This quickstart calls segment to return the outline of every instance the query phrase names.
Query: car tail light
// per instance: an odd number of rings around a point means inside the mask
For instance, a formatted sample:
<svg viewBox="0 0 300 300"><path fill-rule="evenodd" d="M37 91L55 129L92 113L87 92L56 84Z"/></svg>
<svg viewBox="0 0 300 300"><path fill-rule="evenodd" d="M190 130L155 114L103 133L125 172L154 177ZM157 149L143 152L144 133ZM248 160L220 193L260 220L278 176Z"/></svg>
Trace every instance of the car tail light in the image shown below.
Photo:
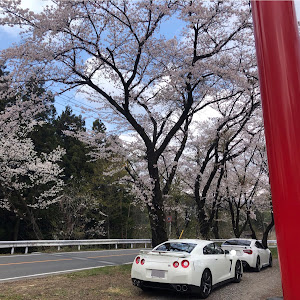
<svg viewBox="0 0 300 300"><path fill-rule="evenodd" d="M138 258L137 256L135 260L136 264L139 264L140 260L140 259L139 255Z"/></svg>
<svg viewBox="0 0 300 300"><path fill-rule="evenodd" d="M173 261L173 267L176 268L179 266L179 262L175 261L174 263Z"/></svg>
<svg viewBox="0 0 300 300"><path fill-rule="evenodd" d="M144 265L145 261L145 259L142 259L141 261L141 265Z"/></svg>
<svg viewBox="0 0 300 300"><path fill-rule="evenodd" d="M244 253L251 254L253 253L253 251L249 249L245 249L247 250L243 250Z"/></svg>
<svg viewBox="0 0 300 300"><path fill-rule="evenodd" d="M184 260L181 262L181 266L184 268L190 267L189 266L189 261L188 260Z"/></svg>

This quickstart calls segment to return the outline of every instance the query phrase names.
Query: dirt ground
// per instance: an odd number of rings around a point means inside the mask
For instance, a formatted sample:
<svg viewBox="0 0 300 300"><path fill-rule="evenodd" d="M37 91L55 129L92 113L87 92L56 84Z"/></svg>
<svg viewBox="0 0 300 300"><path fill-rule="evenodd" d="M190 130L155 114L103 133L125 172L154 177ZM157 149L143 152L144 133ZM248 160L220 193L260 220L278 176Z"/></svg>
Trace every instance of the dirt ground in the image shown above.
<svg viewBox="0 0 300 300"><path fill-rule="evenodd" d="M137 288L132 286L130 276L130 265L126 265L119 267L112 267L80 272L58 276L54 276L41 278L2 283L0 285L0 300L66 300L75 300L79 299L90 300L98 299L103 300L120 300L131 299L143 300L147 299L158 300L185 299L197 299L197 297L177 294L161 291L156 291L144 292ZM259 273L248 271L244 273L241 283L229 283L218 288L213 291L209 298L211 300L265 300L270 297L277 297L282 296L281 282L278 264L278 260L274 260L274 267L264 269Z"/></svg>

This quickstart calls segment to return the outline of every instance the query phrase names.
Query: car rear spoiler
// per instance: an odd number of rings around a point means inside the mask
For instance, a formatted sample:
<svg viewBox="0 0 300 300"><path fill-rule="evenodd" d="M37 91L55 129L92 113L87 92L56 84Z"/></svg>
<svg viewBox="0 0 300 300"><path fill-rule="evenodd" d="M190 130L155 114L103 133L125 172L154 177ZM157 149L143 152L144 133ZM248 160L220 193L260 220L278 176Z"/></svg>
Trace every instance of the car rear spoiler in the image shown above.
<svg viewBox="0 0 300 300"><path fill-rule="evenodd" d="M221 248L230 247L245 249L251 248L250 244L249 246L239 245L221 245Z"/></svg>
<svg viewBox="0 0 300 300"><path fill-rule="evenodd" d="M169 256L181 258L185 258L191 256L191 254L189 253L180 253L172 252L162 251L140 250L140 253L143 254L151 255L162 256Z"/></svg>

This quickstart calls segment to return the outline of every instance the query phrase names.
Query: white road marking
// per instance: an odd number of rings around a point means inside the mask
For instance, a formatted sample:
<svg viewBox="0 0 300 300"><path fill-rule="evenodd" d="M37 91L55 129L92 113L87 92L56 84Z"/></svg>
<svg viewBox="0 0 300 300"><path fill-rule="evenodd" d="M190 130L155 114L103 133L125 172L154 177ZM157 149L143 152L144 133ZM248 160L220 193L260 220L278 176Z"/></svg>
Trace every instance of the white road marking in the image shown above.
<svg viewBox="0 0 300 300"><path fill-rule="evenodd" d="M74 272L86 270L100 268L105 267L107 266L94 266L96 267L91 267L85 268L75 269L60 271L45 273L36 274L23 276L15 277L10 278L0 279L0 282L14 280L29 278L40 277L50 275L60 274Z"/></svg>
<svg viewBox="0 0 300 300"><path fill-rule="evenodd" d="M104 261L97 261L97 262L111 265L117 265L115 263Z"/></svg>
<svg viewBox="0 0 300 300"><path fill-rule="evenodd" d="M88 258L74 257L73 256L70 258L74 259L81 260L90 260Z"/></svg>

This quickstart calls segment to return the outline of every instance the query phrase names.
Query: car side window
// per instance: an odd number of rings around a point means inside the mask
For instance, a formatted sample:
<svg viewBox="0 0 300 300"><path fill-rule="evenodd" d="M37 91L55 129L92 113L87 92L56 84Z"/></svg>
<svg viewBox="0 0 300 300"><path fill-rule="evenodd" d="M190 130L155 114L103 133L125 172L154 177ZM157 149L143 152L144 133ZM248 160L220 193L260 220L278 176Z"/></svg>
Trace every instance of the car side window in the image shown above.
<svg viewBox="0 0 300 300"><path fill-rule="evenodd" d="M203 254L207 255L212 254L217 254L215 247L215 245L216 244L212 243L207 245L203 248Z"/></svg>
<svg viewBox="0 0 300 300"><path fill-rule="evenodd" d="M261 243L257 241L256 240L255 245L256 247L260 249L264 249Z"/></svg>
<svg viewBox="0 0 300 300"><path fill-rule="evenodd" d="M261 249L266 249L262 244L261 242L257 242L259 245Z"/></svg>
<svg viewBox="0 0 300 300"><path fill-rule="evenodd" d="M222 249L218 246L216 246L215 251L216 249L216 254L224 254L224 250Z"/></svg>

